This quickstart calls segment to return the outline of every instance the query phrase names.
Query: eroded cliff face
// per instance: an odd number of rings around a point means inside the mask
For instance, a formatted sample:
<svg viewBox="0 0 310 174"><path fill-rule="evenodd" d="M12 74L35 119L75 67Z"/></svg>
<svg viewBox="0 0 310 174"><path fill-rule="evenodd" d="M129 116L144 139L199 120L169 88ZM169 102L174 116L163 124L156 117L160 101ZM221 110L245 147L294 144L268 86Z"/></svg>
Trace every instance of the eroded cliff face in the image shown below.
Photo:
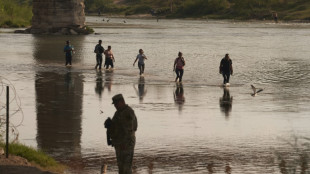
<svg viewBox="0 0 310 174"><path fill-rule="evenodd" d="M32 26L30 30L31 33L49 33L72 34L77 34L82 33L85 29L85 15L84 10L85 6L84 4L84 0L33 0L33 11Z"/></svg>

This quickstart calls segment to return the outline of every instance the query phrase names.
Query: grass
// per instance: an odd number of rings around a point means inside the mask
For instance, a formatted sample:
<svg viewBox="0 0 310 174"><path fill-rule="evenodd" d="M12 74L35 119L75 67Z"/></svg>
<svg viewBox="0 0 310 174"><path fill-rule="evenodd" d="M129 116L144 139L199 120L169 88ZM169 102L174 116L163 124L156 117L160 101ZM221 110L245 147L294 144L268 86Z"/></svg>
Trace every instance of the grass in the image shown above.
<svg viewBox="0 0 310 174"><path fill-rule="evenodd" d="M305 2L300 4L298 4L289 9L285 10L283 10L280 14L280 15L282 14L284 20L310 20L310 0L309 2Z"/></svg>
<svg viewBox="0 0 310 174"><path fill-rule="evenodd" d="M66 167L64 165L60 164L51 157L39 150L35 150L34 148L28 147L24 145L18 143L14 143L9 145L9 154L18 156L22 157L26 159L35 166L39 166L38 167L43 169L46 170L59 173L63 173ZM1 146L4 150L5 148L5 144L1 143L0 144L0 148Z"/></svg>

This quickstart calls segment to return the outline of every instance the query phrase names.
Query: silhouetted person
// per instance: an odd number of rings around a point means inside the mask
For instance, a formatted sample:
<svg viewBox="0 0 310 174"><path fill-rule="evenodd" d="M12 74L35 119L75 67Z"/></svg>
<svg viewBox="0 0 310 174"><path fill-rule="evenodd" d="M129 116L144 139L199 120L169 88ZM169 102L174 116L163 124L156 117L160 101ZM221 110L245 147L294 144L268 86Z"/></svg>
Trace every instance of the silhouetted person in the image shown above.
<svg viewBox="0 0 310 174"><path fill-rule="evenodd" d="M118 94L113 96L112 100L114 105L117 110L114 115L112 119L108 118L105 123L110 122L110 124L108 132L111 139L112 146L114 146L116 154L117 162L119 171L118 174L132 174L132 164L136 139L135 134L138 125L136 116L132 108L126 104L122 94Z"/></svg>
<svg viewBox="0 0 310 174"><path fill-rule="evenodd" d="M104 54L104 49L101 44L102 44L102 40L99 40L97 45L95 46L94 53L96 53L96 64L95 68L96 70L99 65L99 69L101 69L102 63L103 58L102 57L103 52Z"/></svg>
<svg viewBox="0 0 310 174"><path fill-rule="evenodd" d="M273 12L272 15L275 22L276 23L278 23L278 16L277 12Z"/></svg>
<svg viewBox="0 0 310 174"><path fill-rule="evenodd" d="M185 61L183 57L181 56L184 55L180 52L179 51L178 56L175 60L174 62L173 71L177 72L176 73L176 77L175 81L176 83L179 79L179 82L182 82L182 79L184 71Z"/></svg>
<svg viewBox="0 0 310 174"><path fill-rule="evenodd" d="M65 66L69 65L67 64L72 65L72 56L74 49L72 45L70 45L70 41L68 40L67 39L66 44L64 48L65 55L66 61Z"/></svg>
<svg viewBox="0 0 310 174"><path fill-rule="evenodd" d="M230 76L231 75L233 74L232 61L229 56L229 54L226 54L224 58L221 60L219 69L219 73L223 75L224 80L223 81L223 85L227 85L229 84Z"/></svg>
<svg viewBox="0 0 310 174"><path fill-rule="evenodd" d="M233 97L230 96L230 93L228 88L223 88L223 95L220 99L219 102L220 100L220 107L222 112L225 113L225 116L228 117L232 109L232 103Z"/></svg>

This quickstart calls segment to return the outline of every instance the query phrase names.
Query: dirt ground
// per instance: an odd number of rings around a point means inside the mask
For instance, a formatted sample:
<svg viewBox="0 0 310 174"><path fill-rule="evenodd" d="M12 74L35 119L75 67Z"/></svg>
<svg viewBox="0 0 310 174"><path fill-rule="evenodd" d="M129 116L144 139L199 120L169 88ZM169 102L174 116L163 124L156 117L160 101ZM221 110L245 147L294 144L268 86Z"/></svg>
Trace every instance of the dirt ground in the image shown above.
<svg viewBox="0 0 310 174"><path fill-rule="evenodd" d="M5 155L0 155L0 174L52 174L52 173L47 171L43 171L40 169L34 166L25 159L18 156L10 155L9 154L9 158L6 158Z"/></svg>

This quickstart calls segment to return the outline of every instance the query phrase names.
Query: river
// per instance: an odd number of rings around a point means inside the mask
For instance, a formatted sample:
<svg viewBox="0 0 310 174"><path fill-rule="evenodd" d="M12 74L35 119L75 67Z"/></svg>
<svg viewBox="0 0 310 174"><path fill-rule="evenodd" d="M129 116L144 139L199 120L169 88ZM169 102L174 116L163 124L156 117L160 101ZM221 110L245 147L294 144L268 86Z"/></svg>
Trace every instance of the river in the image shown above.
<svg viewBox="0 0 310 174"><path fill-rule="evenodd" d="M127 103L135 110L138 120L137 140L134 159L134 173L140 174L149 173L169 174L174 173L198 174L203 173L288 173L292 172L301 173L309 172L310 138L310 77L310 24L259 22L210 21L204 20L129 19L113 18L108 22L101 17L87 17L87 23L94 28L96 34L77 36L13 34L11 29L0 29L0 49L1 105L0 116L4 117L5 85L11 83L11 114L12 126L18 126L18 142L43 150L59 161L69 166L67 173L88 174L99 173L102 164L108 165L108 173L117 173L117 169L114 149L106 144L106 135L103 123L107 117L112 117L115 111L111 98L116 94L122 93ZM94 48L101 38L105 49L110 44L116 60L114 72L96 71ZM228 52L233 62L234 74L231 78L229 88L221 88L222 78L218 71L220 61ZM186 63L182 84L176 84L174 80L173 63L179 51L183 52ZM76 51L73 57L73 64L71 68L65 67L63 49L66 40L70 40ZM137 66L132 65L141 47L147 57L144 77L140 77ZM265 90L253 97L251 85Z"/></svg>

